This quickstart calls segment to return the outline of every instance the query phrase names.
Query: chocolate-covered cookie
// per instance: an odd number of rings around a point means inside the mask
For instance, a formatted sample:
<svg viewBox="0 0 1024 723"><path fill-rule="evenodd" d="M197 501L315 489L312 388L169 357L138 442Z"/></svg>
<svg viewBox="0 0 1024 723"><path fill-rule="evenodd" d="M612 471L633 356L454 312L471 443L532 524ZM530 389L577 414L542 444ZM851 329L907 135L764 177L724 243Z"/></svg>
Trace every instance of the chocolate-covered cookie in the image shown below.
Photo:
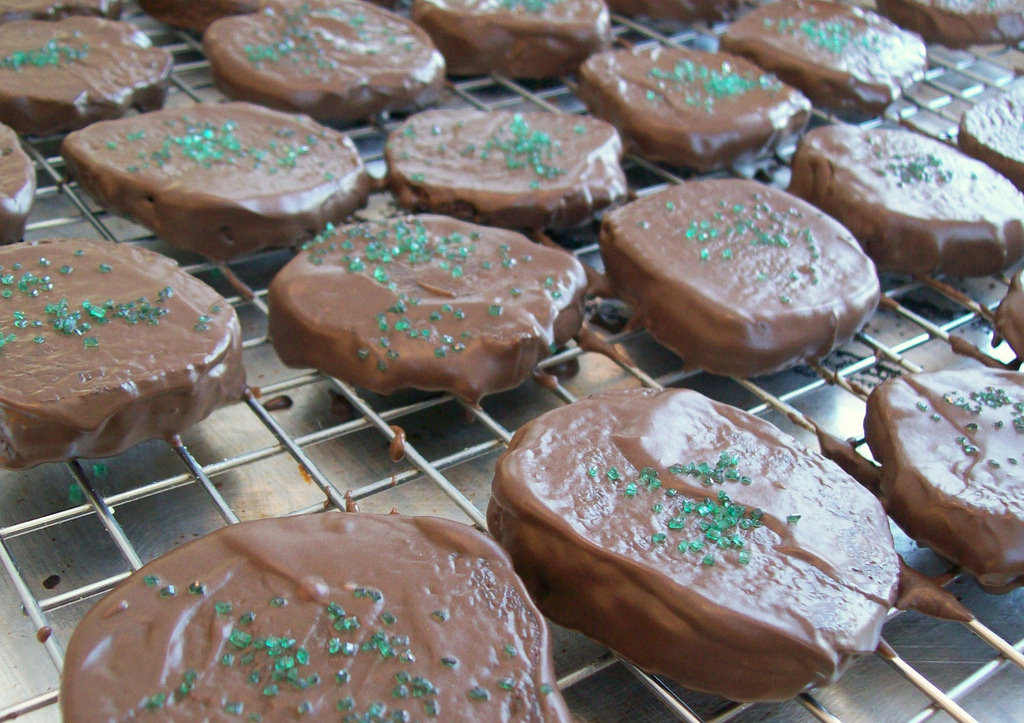
<svg viewBox="0 0 1024 723"><path fill-rule="evenodd" d="M608 46L612 40L608 10L603 0L414 0L412 18L426 30L444 56L448 72L457 75L476 75L496 72L518 78L547 78L571 72L590 55Z"/></svg>
<svg viewBox="0 0 1024 723"><path fill-rule="evenodd" d="M360 0L318 0L294 6L269 8L259 13L222 18L209 27L202 42L218 87L229 97L248 100L280 109L300 111L322 120L349 121L364 119L383 111L407 110L427 105L437 100L444 81L445 62L424 31L405 18Z"/></svg>
<svg viewBox="0 0 1024 723"><path fill-rule="evenodd" d="M1013 276L1008 292L998 307L995 314L995 328L996 334L1007 342L1017 355L1018 358L1024 358L1024 277L1024 271L1020 271Z"/></svg>
<svg viewBox="0 0 1024 723"><path fill-rule="evenodd" d="M202 33L214 21L226 16L256 12L267 4L266 0L203 0L199 2L192 0L137 0L143 11L161 21L173 26Z"/></svg>
<svg viewBox="0 0 1024 723"><path fill-rule="evenodd" d="M681 356L686 365L715 373L745 377L774 372L808 360L818 360L851 337L876 309L880 291L873 263L862 252L853 236L831 217L783 191L750 181L729 179L688 182L645 197L605 215L600 236L601 255L616 294L634 304L635 312L654 337Z"/></svg>
<svg viewBox="0 0 1024 723"><path fill-rule="evenodd" d="M63 18L72 15L86 15L106 17L115 19L120 17L123 3L119 0L0 0L0 22L29 19L52 20Z"/></svg>
<svg viewBox="0 0 1024 723"><path fill-rule="evenodd" d="M515 228L569 227L584 222L601 209L624 198L627 190L624 174L619 164L623 147L615 127L598 119L541 112L520 114L509 111L488 112L462 109L429 111L414 115L390 134L385 150L389 185L401 205L414 210L438 212L493 225Z"/></svg>
<svg viewBox="0 0 1024 723"><path fill-rule="evenodd" d="M312 238L327 222L338 222L364 203L371 184L353 143L345 136L306 117L287 114L246 103L197 105L96 124L66 137L61 148L70 170L84 189L105 206L138 220L170 243L221 260L267 247L293 245Z"/></svg>
<svg viewBox="0 0 1024 723"><path fill-rule="evenodd" d="M961 119L957 143L962 151L984 162L1014 182L1018 189L1024 192L1024 119L1024 87L1018 87L979 103L965 112Z"/></svg>
<svg viewBox="0 0 1024 723"><path fill-rule="evenodd" d="M949 47L964 47L975 44L1012 44L1024 38L1024 4L1019 0L877 0L878 10L900 26L918 33L928 42L940 43Z"/></svg>
<svg viewBox="0 0 1024 723"><path fill-rule="evenodd" d="M131 109L151 110L163 106L173 59L167 51L152 47L149 37L128 23L85 17L71 17L55 22L29 20L0 24L0 120L20 133L45 134L77 129L99 120L121 117Z"/></svg>
<svg viewBox="0 0 1024 723"><path fill-rule="evenodd" d="M145 439L175 435L202 419L221 404L240 395L244 381L239 323L232 307L214 291L161 255L125 244L71 239L15 244L0 248L0 467L18 468L76 457L101 457L115 454Z"/></svg>
<svg viewBox="0 0 1024 723"><path fill-rule="evenodd" d="M762 154L801 133L810 115L811 103L800 93L744 59L724 53L708 53L683 48L658 46L644 49L611 51L592 56L581 66L578 94L593 114L612 122L645 158L706 171Z"/></svg>
<svg viewBox="0 0 1024 723"><path fill-rule="evenodd" d="M646 670L671 677L686 686L740 700L778 700L835 680L857 654L872 652L897 589L898 562L885 514L876 499L832 462L808 450L765 421L687 390L633 390L603 393L545 414L520 429L498 462L488 514L489 528L506 550L541 610L555 622L586 632Z"/></svg>
<svg viewBox="0 0 1024 723"><path fill-rule="evenodd" d="M1024 583L1024 457L1021 452L1021 440L1024 429L1024 382L1018 373L973 367L929 373L914 374L892 379L876 388L869 397L865 422L866 437L874 457L881 463L880 496L887 511L910 536L973 573L984 588L1002 593Z"/></svg>
<svg viewBox="0 0 1024 723"><path fill-rule="evenodd" d="M225 528L155 559L115 588L83 618L69 644L60 688L63 720L75 723L154 717L164 721L230 720L399 721L569 722L570 717L555 684L547 626L499 546L468 526L437 518L328 513L252 521Z"/></svg>
<svg viewBox="0 0 1024 723"><path fill-rule="evenodd" d="M910 131L885 129L861 130L852 126L836 125L817 128L803 138L793 159L790 191L818 206L850 229L880 269L911 273L947 273L959 276L979 276L998 272L1024 256L1024 197L1008 180L981 163L940 142Z"/></svg>
<svg viewBox="0 0 1024 723"><path fill-rule="evenodd" d="M731 26L722 37L721 45L724 50L748 57L759 66L775 73L784 81L802 90L816 105L837 110L876 114L881 112L924 72L926 65L925 45L920 38L872 12L845 4L815 0L782 0L766 4L747 14Z"/></svg>
<svg viewBox="0 0 1024 723"><path fill-rule="evenodd" d="M0 243L16 241L22 238L27 217L32 207L36 185L36 173L31 160L21 147L18 137L11 129L0 124Z"/></svg>
<svg viewBox="0 0 1024 723"><path fill-rule="evenodd" d="M718 21L731 19L744 4L744 0L609 0L608 5L613 12L629 16L640 15L658 19L667 19L683 21Z"/></svg>
<svg viewBox="0 0 1024 723"><path fill-rule="evenodd" d="M269 287L269 335L281 359L290 366L312 367L384 395L403 388L449 391L474 404L486 394L515 387L531 374L537 363L579 331L586 277L582 264L566 252L537 245L515 232L479 226L443 216L422 215L327 229L276 276Z"/></svg>

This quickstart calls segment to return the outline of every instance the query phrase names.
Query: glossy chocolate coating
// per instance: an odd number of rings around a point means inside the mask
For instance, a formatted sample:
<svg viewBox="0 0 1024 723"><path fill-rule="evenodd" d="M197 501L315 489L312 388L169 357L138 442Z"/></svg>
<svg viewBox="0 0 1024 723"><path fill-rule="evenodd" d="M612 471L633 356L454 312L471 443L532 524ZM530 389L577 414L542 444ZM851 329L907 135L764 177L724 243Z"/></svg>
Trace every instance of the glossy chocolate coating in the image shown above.
<svg viewBox="0 0 1024 723"><path fill-rule="evenodd" d="M506 550L541 610L554 621L583 631L647 670L669 676L685 686L740 700L782 700L812 686L833 682L856 654L873 652L889 607L896 597L899 566L887 520L877 500L832 463L760 419L687 390L632 390L604 393L547 413L519 429L498 463L488 515L489 528Z"/></svg>
<svg viewBox="0 0 1024 723"><path fill-rule="evenodd" d="M265 0L171 0L137 0L143 11L161 21L173 26L202 33L214 21L226 16L256 12L265 4Z"/></svg>
<svg viewBox="0 0 1024 723"><path fill-rule="evenodd" d="M901 376L878 386L869 397L865 422L866 437L873 455L883 465L880 481L881 500L887 511L908 535L973 573L983 587L992 592L1005 592L1024 583L1024 457L1021 452L1021 440L1024 429L1024 382L1018 373L975 367Z"/></svg>
<svg viewBox="0 0 1024 723"><path fill-rule="evenodd" d="M354 225L325 232L275 277L269 288L269 335L280 358L290 366L314 368L384 395L403 388L449 391L474 404L484 395L518 386L553 349L569 340L580 328L586 276L581 264L567 252L537 245L515 232L479 226L443 216L422 215Z"/></svg>
<svg viewBox="0 0 1024 723"><path fill-rule="evenodd" d="M156 109L163 105L173 61L168 51L152 47L149 37L129 23L76 16L53 22L33 20L17 21L0 25L0 120L20 133L43 135L77 129L101 120L121 117L133 108L142 111ZM57 62L16 62L17 54L43 53L50 42L56 43L50 58Z"/></svg>
<svg viewBox="0 0 1024 723"><path fill-rule="evenodd" d="M609 0L608 5L613 12L629 16L640 15L660 19L668 19L684 21L716 21L732 19L745 3L744 0Z"/></svg>
<svg viewBox="0 0 1024 723"><path fill-rule="evenodd" d="M119 0L0 0L0 22L29 19L54 20L73 15L86 15L106 17L114 19L120 17L123 3Z"/></svg>
<svg viewBox="0 0 1024 723"><path fill-rule="evenodd" d="M899 29L896 25L872 12L844 4L814 0L782 0L766 4L745 15L728 29L721 39L721 49L744 56L802 91L819 107L876 114L881 112L924 72L926 65L925 45L917 35Z"/></svg>
<svg viewBox="0 0 1024 723"><path fill-rule="evenodd" d="M818 360L851 337L874 312L880 293L874 267L847 230L817 209L780 190L745 180L709 180L688 182L645 197L605 215L600 236L601 251L609 277L618 295L631 303L642 322L658 340L681 356L687 367L744 377L774 372L808 360Z"/></svg>
<svg viewBox="0 0 1024 723"><path fill-rule="evenodd" d="M614 126L597 119L541 112L519 114L509 111L439 110L417 114L390 133L385 150L389 185L401 205L412 210L442 213L496 226L527 229L572 227L589 219L597 211L625 198L628 187L621 167L622 143Z"/></svg>
<svg viewBox="0 0 1024 723"><path fill-rule="evenodd" d="M174 435L197 423L221 404L240 396L244 382L240 327L234 311L217 293L161 255L125 244L72 239L0 246L0 338L6 341L0 348L0 467L21 468L47 461L114 455L142 440Z"/></svg>
<svg viewBox="0 0 1024 723"><path fill-rule="evenodd" d="M750 62L733 55L657 46L638 50L616 50L593 56L581 67L578 94L592 113L614 124L643 157L705 172L763 154L800 134L809 119L811 104L800 92L785 85Z"/></svg>
<svg viewBox="0 0 1024 723"><path fill-rule="evenodd" d="M437 518L328 512L232 525L159 557L116 587L83 618L68 646L61 691L63 720L76 723L153 717L165 721L230 720L232 712L243 720L277 721L299 719L318 721L405 720L568 722L570 717L555 684L546 624L513 571L506 555L493 541L468 526Z"/></svg>
<svg viewBox="0 0 1024 723"><path fill-rule="evenodd" d="M454 75L478 75L496 72L516 78L549 78L572 72L588 56L609 46L612 40L608 9L602 0L413 0L412 18L426 30L444 56L448 72Z"/></svg>
<svg viewBox="0 0 1024 723"><path fill-rule="evenodd" d="M803 138L793 159L790 191L821 208L848 227L880 269L921 274L946 273L958 276L977 276L996 273L1024 256L1024 196L1006 179L983 164L942 143L910 131L882 129L863 131L852 126L834 125L814 129Z"/></svg>
<svg viewBox="0 0 1024 723"><path fill-rule="evenodd" d="M1019 0L877 0L878 11L901 26L918 33L929 43L940 43L948 47L965 47L976 44L1012 44L1024 38L1024 4Z"/></svg>
<svg viewBox="0 0 1024 723"><path fill-rule="evenodd" d="M998 335L1007 341L1019 358L1024 357L1024 280L1022 276L1023 272L1018 272L1013 278L1007 294L997 309L995 316L995 328Z"/></svg>
<svg viewBox="0 0 1024 723"><path fill-rule="evenodd" d="M1024 193L1024 102L1024 87L1019 87L977 104L963 114L961 119L957 143L963 152L984 162L1011 180Z"/></svg>
<svg viewBox="0 0 1024 723"><path fill-rule="evenodd" d="M444 81L445 62L424 31L403 17L360 0L334 0L330 2L305 3L295 8L267 9L259 13L222 18L211 25L204 36L204 46L216 84L227 96L285 110L301 111L321 120L350 121L364 119L383 111L410 110L436 102Z"/></svg>
<svg viewBox="0 0 1024 723"><path fill-rule="evenodd" d="M99 123L67 136L61 148L70 170L84 188L102 204L139 221L170 243L220 260L272 246L290 246L310 239L328 222L339 222L364 204L371 184L352 141L339 132L324 127L305 117L282 113L246 103L199 104L185 109L171 109L116 121Z"/></svg>
<svg viewBox="0 0 1024 723"><path fill-rule="evenodd" d="M27 217L33 204L36 187L36 173L31 160L21 147L17 135L9 128L0 124L0 243L13 242L22 238Z"/></svg>

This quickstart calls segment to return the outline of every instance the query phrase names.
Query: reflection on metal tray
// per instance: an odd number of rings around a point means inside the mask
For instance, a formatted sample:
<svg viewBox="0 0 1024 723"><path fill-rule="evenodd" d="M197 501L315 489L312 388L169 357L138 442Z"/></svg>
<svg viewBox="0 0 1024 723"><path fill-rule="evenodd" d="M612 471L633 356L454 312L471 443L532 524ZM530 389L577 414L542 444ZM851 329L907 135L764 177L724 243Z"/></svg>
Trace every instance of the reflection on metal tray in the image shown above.
<svg viewBox="0 0 1024 723"><path fill-rule="evenodd" d="M61 654L74 626L95 599L133 570L178 544L240 519L310 512L356 500L364 511L439 515L482 525L494 460L514 429L544 411L595 391L626 386L684 385L760 414L813 446L806 418L841 436L861 438L864 395L872 386L897 373L972 363L951 353L947 336L954 331L996 358L1013 356L1005 346L991 348L987 314L1006 291L1007 277L969 280L952 288L930 279L885 278L888 301L856 339L820 364L748 382L692 373L642 331L613 337L638 364L634 369L572 346L543 364L561 376L553 391L532 382L485 400L482 409L469 409L447 396L407 393L380 398L315 373L285 369L266 342L266 283L291 253L271 251L221 267L176 251L132 223L104 212L64 179L58 136L27 142L41 178L27 237L84 236L145 245L177 258L193 273L231 297L244 325L247 374L257 393L219 411L184 435L181 446L149 441L114 459L48 465L0 478L0 658L0 721L22 714L29 720L55 720ZM1024 592L987 596L968 579L951 575L950 589L978 616L976 626L938 621L910 612L894 616L884 629L889 654L864 657L836 684L779 704L742 705L682 689L618 661L592 640L555 628L555 653L560 682L575 716L586 721L737 720L921 721L937 713L967 721L1023 719ZM989 48L975 54L933 47L928 77L870 125L899 124L951 141L964 108L1017 82L1023 55L1015 48ZM495 75L451 84L443 105L581 112L582 106L564 81L522 84ZM196 38L159 25L134 11L129 16L176 57L170 107L219 100ZM675 43L714 49L721 28L652 25L615 17L615 32L620 44ZM630 156L625 162L632 189L641 196L688 176ZM393 122L346 128L374 173L383 173L382 145ZM786 186L788 149L732 173ZM557 237L586 262L599 266L594 224ZM899 549L920 569L939 574L949 566L893 528ZM390 424L402 425L408 440L403 463L389 461ZM377 215L394 210L381 194L362 215ZM841 120L816 111L814 124ZM46 627L54 633L41 644L36 631Z"/></svg>

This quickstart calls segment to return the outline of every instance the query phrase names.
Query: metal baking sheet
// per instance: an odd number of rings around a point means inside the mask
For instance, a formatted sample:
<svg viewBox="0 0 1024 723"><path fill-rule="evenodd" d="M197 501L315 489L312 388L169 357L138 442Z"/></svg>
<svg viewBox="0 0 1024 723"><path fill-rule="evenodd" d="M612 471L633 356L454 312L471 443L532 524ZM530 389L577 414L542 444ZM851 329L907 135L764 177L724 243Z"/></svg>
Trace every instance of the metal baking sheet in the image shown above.
<svg viewBox="0 0 1024 723"><path fill-rule="evenodd" d="M800 423L803 414L839 436L862 437L863 393L887 377L917 368L934 369L971 364L952 353L944 335L957 333L1000 360L1013 357L1006 346L991 348L991 328L976 311L994 307L1006 290L1007 276L949 283L984 308L971 307L934 281L894 277L883 279L891 305L879 311L858 337L814 369L806 367L746 382L693 372L642 331L611 337L637 364L633 368L572 346L544 365L559 372L560 385L554 392L534 382L485 399L481 410L469 410L448 396L409 392L381 398L310 371L284 368L266 341L265 288L270 278L292 255L286 251L267 252L219 267L169 247L139 226L101 210L64 177L57 136L26 141L37 163L40 187L26 237L81 236L145 245L175 258L231 299L242 320L251 397L223 408L182 436L182 447L152 440L116 457L0 474L0 650L0 721L19 715L32 722L58 720L59 657L76 623L101 594L141 564L182 543L234 521L314 511L345 504L346 493L365 511L438 515L465 522L479 521L487 503L494 461L511 431L538 414L598 390L654 384L690 387L763 416L814 447L814 439ZM745 706L683 689L617 661L601 645L554 626L556 667L573 714L581 721L772 720L921 721L943 708L956 716L999 721L1024 719L1024 674L1018 662L1024 643L1024 590L998 597L984 593L968 578L954 575L949 586L993 636L987 641L966 626L907 612L892 617L883 635L899 657L894 661L871 655L856 662L839 683L790 701ZM1022 48L989 47L973 53L932 48L932 70L913 95L866 125L901 124L949 140L964 107L1023 80ZM567 81L521 83L495 76L459 80L449 85L443 106L583 112ZM221 100L195 37L166 28L140 14L132 5L127 16L176 56L170 107ZM663 42L713 50L722 28L641 22L615 16L615 33L621 45ZM383 175L382 144L395 120L381 118L369 125L346 127L374 174ZM631 156L625 164L633 191L641 195L690 176ZM786 187L790 148L730 172ZM555 237L584 261L600 268L594 224ZM949 565L894 529L898 548L919 570L939 574ZM405 429L410 455L392 464L387 451L390 423ZM363 217L394 212L387 194L376 194ZM44 646L37 639L37 629L45 625L54 632ZM813 124L842 121L816 111ZM615 316L614 304L604 304L599 313Z"/></svg>

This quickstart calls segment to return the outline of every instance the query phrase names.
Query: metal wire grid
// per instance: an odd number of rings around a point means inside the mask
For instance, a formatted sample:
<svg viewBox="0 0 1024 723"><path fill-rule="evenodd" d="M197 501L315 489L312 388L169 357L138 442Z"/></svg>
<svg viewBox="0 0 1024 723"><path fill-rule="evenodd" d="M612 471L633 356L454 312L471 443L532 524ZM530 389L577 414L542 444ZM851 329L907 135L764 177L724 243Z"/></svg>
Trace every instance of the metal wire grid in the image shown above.
<svg viewBox="0 0 1024 723"><path fill-rule="evenodd" d="M106 592L131 573L123 572L47 597L38 597L27 583L10 548L11 540L94 515L132 571L142 566L142 558L114 514L122 505L198 484L228 525L240 519L210 478L280 454L289 454L323 494L323 502L283 512L301 514L333 507L343 510L379 492L426 477L478 527L487 529L481 510L445 475L445 471L503 448L512 432L483 407L463 406L491 434L489 439L429 460L406 439L405 454L412 467L359 487L342 490L307 456L308 447L374 429L389 442L396 433L391 424L407 417L455 401L451 395L438 395L378 411L361 393L338 378L325 380L359 415L344 422L301 435L289 434L260 400L325 381L319 373L309 372L246 393L242 403L277 441L213 463L202 465L179 438L170 444L187 471L104 497L77 460L63 466L85 496L84 503L0 528L0 560L35 630L48 630L48 613ZM921 370L905 355L931 342L950 342L949 333L989 316L993 303L982 304L936 279L917 279L887 287L883 308L915 325L919 331L890 345L864 331L856 339L873 352L859 358L813 366L816 378L776 393L750 380L731 380L759 403L746 408L754 414L774 413L803 429L814 430L815 423L791 405L827 385L835 385L862 400L868 390L856 377L871 370ZM1017 49L992 48L982 57L939 49L930 53L933 66L922 83L888 111L886 119L869 119L863 126L895 121L944 140L955 138L955 123L964 105L1013 82L1014 74L1000 63L1019 62ZM1024 668L1024 639L1012 645L975 620L966 625L992 648L996 655L954 686L943 691L912 667L884 640L877 654L931 700L912 720L917 723L941 710L960 721L974 720L956 701L1009 665ZM36 200L60 194L75 207L79 215L50 217L30 224L29 231L60 231L85 221L105 240L146 244L153 237L120 233L112 227L113 217L93 207L63 175L63 160L46 152L60 139L34 139L24 145L49 183L41 183ZM525 85L498 75L455 82L449 89L466 104L483 109L527 105L553 112L578 112L582 109L567 83ZM177 62L171 80L179 96L198 103L210 94L209 74L190 82L187 77L205 71L207 64L194 37L161 29L152 32L155 41L175 54ZM653 42L711 48L717 28L660 29L616 15L614 31L621 44ZM675 717L690 721L726 721L742 713L750 704L731 703L717 708L711 717L701 718L672 684L623 663ZM228 300L239 310L252 309L265 316L265 286L253 288L235 272L246 260L226 265L199 261L185 267L197 275L219 270L238 292ZM628 160L635 193L642 195L681 181L686 175L631 156ZM961 309L950 318L934 322L900 302L923 286L933 289ZM623 354L610 357L637 384L658 388L691 379L696 373L678 367L654 378ZM381 165L381 141L392 123L382 122L345 130L358 143L369 166ZM58 690L48 690L0 710L0 722L56 704ZM780 151L780 157L732 172L784 183L789 150ZM621 661L607 653L561 677L558 685L564 690ZM587 353L575 344L541 363L541 370L554 369ZM838 720L809 692L797 700L815 718L826 721ZM58 673L62 664L62 646L52 635L42 643ZM559 380L548 376L546 385L562 404L576 398ZM645 335L642 331L607 336L609 345L627 344ZM597 245L586 242L573 250L584 261L594 261ZM246 350L267 344L264 333L245 339ZM816 109L815 123L841 121Z"/></svg>

